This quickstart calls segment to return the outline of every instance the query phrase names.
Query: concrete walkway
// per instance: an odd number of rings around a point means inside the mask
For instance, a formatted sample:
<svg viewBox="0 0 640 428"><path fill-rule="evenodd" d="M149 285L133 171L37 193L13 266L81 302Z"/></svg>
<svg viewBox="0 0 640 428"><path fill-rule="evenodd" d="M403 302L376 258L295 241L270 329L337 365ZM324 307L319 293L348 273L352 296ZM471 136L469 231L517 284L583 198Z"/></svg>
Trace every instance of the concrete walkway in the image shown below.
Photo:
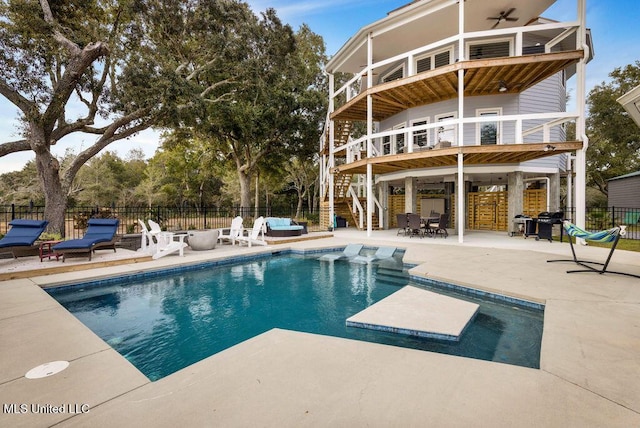
<svg viewBox="0 0 640 428"><path fill-rule="evenodd" d="M259 248L218 248L209 252L187 252L184 258L170 256L160 260L0 282L0 401L3 405L0 426L238 426L371 426L612 427L640 427L640 279L607 274L566 274L573 264L546 263L546 259L569 256L569 245L490 233L467 234L464 244L458 244L457 237L420 239L397 236L395 231L374 232L372 236L353 230L338 230L332 238ZM40 289L52 285L237 255L294 248L305 249L342 246L352 241L371 246L390 245L406 248L405 261L418 264L411 273L546 303L540 370L284 330L273 330L217 354L153 383ZM41 363L58 360L70 361L70 367L59 374L36 380L25 379L24 373ZM640 254L616 250L611 269L640 274ZM609 250L581 246L580 257L603 261Z"/></svg>

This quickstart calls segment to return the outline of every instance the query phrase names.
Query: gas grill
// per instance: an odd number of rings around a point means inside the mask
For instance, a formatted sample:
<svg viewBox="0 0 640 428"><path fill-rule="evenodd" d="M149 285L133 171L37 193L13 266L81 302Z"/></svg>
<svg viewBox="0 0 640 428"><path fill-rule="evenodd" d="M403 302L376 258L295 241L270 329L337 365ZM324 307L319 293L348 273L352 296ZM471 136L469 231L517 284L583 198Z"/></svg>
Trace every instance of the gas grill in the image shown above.
<svg viewBox="0 0 640 428"><path fill-rule="evenodd" d="M537 227L537 235L536 240L542 239L546 239L552 242L552 237L553 225L558 224L562 224L564 216L564 214L561 210L556 212L543 212L539 213L536 219Z"/></svg>

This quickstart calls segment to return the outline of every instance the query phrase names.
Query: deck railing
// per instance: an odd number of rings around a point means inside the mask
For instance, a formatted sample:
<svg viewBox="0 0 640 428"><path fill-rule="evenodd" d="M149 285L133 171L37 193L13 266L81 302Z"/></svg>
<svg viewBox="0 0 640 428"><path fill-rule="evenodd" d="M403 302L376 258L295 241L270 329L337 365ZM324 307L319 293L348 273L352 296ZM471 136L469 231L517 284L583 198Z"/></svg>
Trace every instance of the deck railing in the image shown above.
<svg viewBox="0 0 640 428"><path fill-rule="evenodd" d="M164 230L182 230L213 229L229 227L234 216L243 216L245 227L251 227L254 218L261 216L285 217L307 222L309 231L321 230L317 220L320 218L319 209L309 212L308 208L304 207L299 218L295 218L296 206L272 206L255 208L241 207L222 208L213 206L195 207L171 207L165 206L143 207L121 207L115 206L103 207L96 206L92 207L76 207L68 208L65 213L65 238L78 238L84 235L87 218L116 218L120 219L118 234L129 234L141 232L138 221L151 219L159 223ZM22 206L13 204L11 205L0 205L0 234L5 234L9 227L9 222L13 219L44 219L44 206L30 205Z"/></svg>

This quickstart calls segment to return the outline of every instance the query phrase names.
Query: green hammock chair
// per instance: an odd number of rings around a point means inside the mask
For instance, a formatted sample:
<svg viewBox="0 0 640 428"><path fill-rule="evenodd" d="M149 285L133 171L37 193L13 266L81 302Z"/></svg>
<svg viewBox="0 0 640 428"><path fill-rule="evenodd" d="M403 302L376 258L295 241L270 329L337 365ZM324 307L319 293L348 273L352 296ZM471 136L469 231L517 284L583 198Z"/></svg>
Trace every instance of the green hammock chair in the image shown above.
<svg viewBox="0 0 640 428"><path fill-rule="evenodd" d="M601 274L605 273L610 273L623 275L640 278L640 275L631 274L622 272L608 271L607 268L620 237L626 233L623 226L619 226L606 230L595 232L589 232L584 230L573 224L566 219L563 224L565 230L569 236L594 242L605 243L614 242L605 263L591 261L579 260L576 255L574 246L571 238L569 238L573 259L548 260L547 262L573 262L587 269L572 270L568 270L567 273L584 272L593 272ZM591 265L602 266L597 268Z"/></svg>

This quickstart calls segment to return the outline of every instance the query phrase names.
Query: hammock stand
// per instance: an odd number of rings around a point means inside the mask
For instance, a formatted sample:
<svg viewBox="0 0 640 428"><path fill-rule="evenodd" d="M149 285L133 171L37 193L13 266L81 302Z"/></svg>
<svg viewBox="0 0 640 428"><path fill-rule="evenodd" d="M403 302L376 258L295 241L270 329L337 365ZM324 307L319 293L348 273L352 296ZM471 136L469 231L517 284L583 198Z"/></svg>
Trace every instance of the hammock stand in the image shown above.
<svg viewBox="0 0 640 428"><path fill-rule="evenodd" d="M585 272L592 272L600 274L609 273L622 275L640 278L640 275L607 270L608 265L619 241L620 237L626 235L625 226L618 226L607 230L590 233L578 227L565 219L563 226L569 236L569 241L573 257L573 259L567 259L549 260L546 262L573 262L587 269L572 270L568 270L567 273ZM591 261L579 260L576 255L574 246L571 237L580 238L589 241L605 243L614 242L605 263ZM591 265L601 266L601 268L597 268Z"/></svg>

